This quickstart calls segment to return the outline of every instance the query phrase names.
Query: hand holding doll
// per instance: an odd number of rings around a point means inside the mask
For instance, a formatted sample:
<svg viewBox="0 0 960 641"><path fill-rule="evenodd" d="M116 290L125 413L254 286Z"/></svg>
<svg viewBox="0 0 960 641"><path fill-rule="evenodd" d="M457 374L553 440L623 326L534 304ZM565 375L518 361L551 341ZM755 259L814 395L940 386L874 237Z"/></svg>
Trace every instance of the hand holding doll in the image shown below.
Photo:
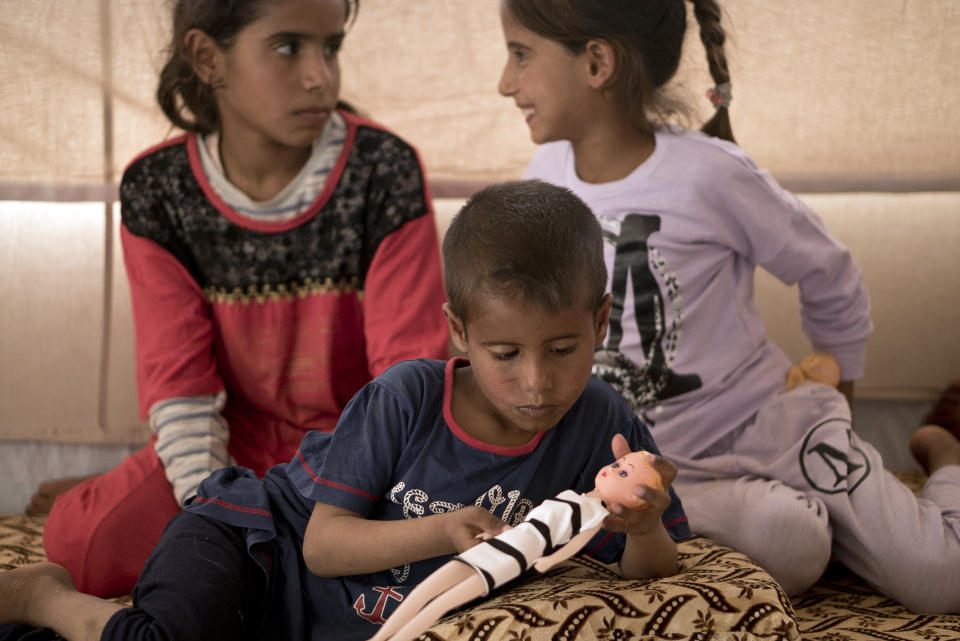
<svg viewBox="0 0 960 641"><path fill-rule="evenodd" d="M567 490L535 507L522 522L470 548L437 570L407 596L371 641L404 641L413 639L448 611L481 596L525 573L531 566L541 572L576 554L601 527L626 533L628 537L647 537L662 529L661 516L670 503L668 488L676 474L676 468L663 458L644 451L630 452L626 440L618 434L611 443L616 461L600 470L595 479L595 489L583 495Z"/></svg>

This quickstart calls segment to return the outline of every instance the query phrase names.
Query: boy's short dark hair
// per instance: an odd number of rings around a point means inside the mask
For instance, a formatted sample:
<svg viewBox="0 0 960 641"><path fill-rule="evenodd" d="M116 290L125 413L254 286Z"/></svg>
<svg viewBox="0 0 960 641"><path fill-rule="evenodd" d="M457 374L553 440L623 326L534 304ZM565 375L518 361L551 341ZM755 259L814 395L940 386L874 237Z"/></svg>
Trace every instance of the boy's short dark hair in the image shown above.
<svg viewBox="0 0 960 641"><path fill-rule="evenodd" d="M524 301L537 303L554 312L580 305L595 312L601 306L607 282L601 227L589 207L568 189L537 180L503 182L487 187L472 196L452 221L443 242L444 279L447 296L454 313L466 323L477 295L496 296L515 296Z"/></svg>

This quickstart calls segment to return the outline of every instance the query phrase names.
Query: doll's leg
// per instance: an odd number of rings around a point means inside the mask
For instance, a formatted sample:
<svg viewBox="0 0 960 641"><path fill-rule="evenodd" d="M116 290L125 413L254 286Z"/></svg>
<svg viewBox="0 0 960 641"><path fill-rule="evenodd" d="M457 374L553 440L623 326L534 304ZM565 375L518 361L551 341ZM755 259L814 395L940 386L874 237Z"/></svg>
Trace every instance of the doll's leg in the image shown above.
<svg viewBox="0 0 960 641"><path fill-rule="evenodd" d="M441 618L445 613L470 601L481 596L485 593L485 583L481 577L468 566L464 565L470 571L470 575L447 590L438 595L406 622L400 621L401 625L391 636L387 637L390 641L412 641L431 625ZM396 618L396 610L389 620Z"/></svg>
<svg viewBox="0 0 960 641"><path fill-rule="evenodd" d="M393 637L405 623L412 620L432 601L472 575L477 576L475 571L470 566L458 561L449 561L431 574L404 598L378 632L369 641L384 641Z"/></svg>

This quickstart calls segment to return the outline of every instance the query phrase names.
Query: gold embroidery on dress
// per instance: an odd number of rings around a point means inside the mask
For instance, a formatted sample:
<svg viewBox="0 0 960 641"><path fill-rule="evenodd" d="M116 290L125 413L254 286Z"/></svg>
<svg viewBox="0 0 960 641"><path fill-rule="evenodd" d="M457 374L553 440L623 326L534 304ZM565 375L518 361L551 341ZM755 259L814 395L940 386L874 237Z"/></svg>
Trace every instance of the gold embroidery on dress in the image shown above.
<svg viewBox="0 0 960 641"><path fill-rule="evenodd" d="M331 278L321 280L306 278L302 284L295 282L287 284L257 286L251 284L245 289L238 287L228 290L226 288L208 287L203 290L208 301L212 303L229 304L240 303L247 304L255 302L260 304L270 301L275 301L291 300L295 297L304 298L315 295L336 294L355 294L362 300L363 292L357 289L358 278L352 278L335 281Z"/></svg>

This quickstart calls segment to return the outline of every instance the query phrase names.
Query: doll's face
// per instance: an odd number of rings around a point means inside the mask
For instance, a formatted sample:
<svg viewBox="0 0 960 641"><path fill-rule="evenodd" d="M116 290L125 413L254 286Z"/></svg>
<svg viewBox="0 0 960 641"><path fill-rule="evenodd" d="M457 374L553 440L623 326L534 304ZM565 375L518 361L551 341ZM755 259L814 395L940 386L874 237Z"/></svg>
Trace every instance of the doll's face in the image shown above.
<svg viewBox="0 0 960 641"><path fill-rule="evenodd" d="M634 494L634 488L642 484L662 491L663 487L662 479L659 474L650 463L651 455L644 451L630 453L600 470L595 479L595 486L606 505L617 503L626 507L637 507L645 502Z"/></svg>

